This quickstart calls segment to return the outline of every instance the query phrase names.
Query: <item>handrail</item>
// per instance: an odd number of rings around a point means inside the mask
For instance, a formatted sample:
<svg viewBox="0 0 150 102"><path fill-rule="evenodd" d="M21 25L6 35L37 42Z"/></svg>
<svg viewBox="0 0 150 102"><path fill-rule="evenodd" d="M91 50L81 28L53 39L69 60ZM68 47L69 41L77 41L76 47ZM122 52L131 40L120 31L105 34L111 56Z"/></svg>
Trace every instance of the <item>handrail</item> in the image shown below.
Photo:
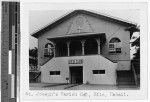
<svg viewBox="0 0 150 102"><path fill-rule="evenodd" d="M138 84L137 81L137 75L135 71L133 63L131 63L131 67L133 71L134 75L135 84L137 85Z"/></svg>
<svg viewBox="0 0 150 102"><path fill-rule="evenodd" d="M103 56L103 55L100 54L101 56L114 63L118 63L108 58Z"/></svg>
<svg viewBox="0 0 150 102"><path fill-rule="evenodd" d="M50 57L47 61L41 64L41 66L42 66L48 62L55 57Z"/></svg>
<svg viewBox="0 0 150 102"><path fill-rule="evenodd" d="M38 76L42 73L41 72L37 74L37 77L36 75L33 79L32 77L33 80L37 78L38 77L40 77Z"/></svg>
<svg viewBox="0 0 150 102"><path fill-rule="evenodd" d="M35 79L39 77L41 75L41 71L35 78Z"/></svg>

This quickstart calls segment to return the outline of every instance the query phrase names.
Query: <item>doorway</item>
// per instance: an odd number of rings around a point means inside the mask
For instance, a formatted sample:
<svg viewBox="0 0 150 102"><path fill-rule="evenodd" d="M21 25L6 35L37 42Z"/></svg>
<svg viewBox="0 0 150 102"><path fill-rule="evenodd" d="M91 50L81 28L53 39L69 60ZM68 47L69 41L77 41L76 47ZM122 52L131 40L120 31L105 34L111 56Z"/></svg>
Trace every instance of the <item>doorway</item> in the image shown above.
<svg viewBox="0 0 150 102"><path fill-rule="evenodd" d="M71 66L70 69L70 83L74 84L77 83L83 83L83 67L81 66Z"/></svg>

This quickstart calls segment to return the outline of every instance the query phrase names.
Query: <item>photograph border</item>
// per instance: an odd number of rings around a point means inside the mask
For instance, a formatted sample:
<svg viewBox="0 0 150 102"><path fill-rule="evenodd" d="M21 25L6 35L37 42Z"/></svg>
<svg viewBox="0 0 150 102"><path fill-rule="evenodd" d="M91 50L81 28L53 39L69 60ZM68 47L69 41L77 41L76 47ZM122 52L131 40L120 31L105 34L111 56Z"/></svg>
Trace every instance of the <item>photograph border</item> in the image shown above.
<svg viewBox="0 0 150 102"><path fill-rule="evenodd" d="M66 99L83 99L88 100L95 99L93 100L100 99L105 99L103 100L112 99L146 99L148 94L147 93L147 86L148 88L147 81L147 71L148 73L147 64L147 41L147 16L144 15L147 15L147 7L146 3L125 3L118 5L123 8L121 9L126 9L127 7L131 9L140 9L141 14L140 17L141 22L140 27L140 34L141 40L140 38L141 46L141 77L141 89L139 90L113 90L113 92L119 92L126 93L130 96L126 97L108 97L106 98L105 96L101 97L95 97L89 98L81 96L80 98L75 96L76 97L70 96L72 97L64 97L60 95L55 97L53 96L54 97L47 96L50 95L50 92L45 90L41 90L40 93L39 92L39 90L34 91L30 91L29 88L29 81L28 70L29 64L28 62L29 56L27 56L29 52L28 51L27 49L29 48L29 35L28 37L29 31L29 11L32 10L37 10L40 8L42 8L42 10L53 9L54 9L55 6L62 5L61 3L50 3L51 7L49 6L50 8L44 6L48 5L48 3L23 2L21 2L21 12L25 12L23 13L21 13L21 52L20 50L21 58L21 62L20 66L21 70L20 81L20 88L21 100L32 100L47 99L45 100L52 99L61 99L59 100ZM118 4L116 3L108 3L110 4L104 3L80 3L80 6L85 6L94 5L95 8L100 5L106 6L111 5L112 7L117 9L115 6ZM79 90L75 91L73 89L71 93L76 92L74 93L80 94L85 91L81 90L79 93ZM108 90L100 90L100 93L104 93L109 94ZM61 91L57 90L59 91L54 90L53 92L57 92L59 95L62 91L61 89ZM63 3L64 5L56 9L62 9L62 8L65 4L69 4L67 3ZM38 92L41 96L36 97ZM91 93L91 91L86 91L88 92L86 93ZM96 91L97 93L97 90L92 90L92 91ZM65 92L71 92L69 91L63 91ZM70 9L68 8L63 8L66 9ZM142 69L142 68L146 68L147 69ZM71 7L71 6L72 5L68 6ZM143 95L144 93L144 97Z"/></svg>

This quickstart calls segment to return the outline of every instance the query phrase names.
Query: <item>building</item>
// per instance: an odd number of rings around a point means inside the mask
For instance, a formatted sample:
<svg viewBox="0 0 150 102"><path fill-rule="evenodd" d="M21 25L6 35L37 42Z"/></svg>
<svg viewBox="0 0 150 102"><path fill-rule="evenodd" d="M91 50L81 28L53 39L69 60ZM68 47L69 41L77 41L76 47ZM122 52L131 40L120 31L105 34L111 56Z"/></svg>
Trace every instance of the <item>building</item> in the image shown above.
<svg viewBox="0 0 150 102"><path fill-rule="evenodd" d="M46 83L72 83L105 84L109 85L128 84L135 84L135 77L134 72L131 66L130 59L130 38L133 32L130 28L136 26L136 24L123 20L106 15L84 10L76 10L62 17L45 27L31 35L38 39L38 67L41 72L41 82Z"/></svg>

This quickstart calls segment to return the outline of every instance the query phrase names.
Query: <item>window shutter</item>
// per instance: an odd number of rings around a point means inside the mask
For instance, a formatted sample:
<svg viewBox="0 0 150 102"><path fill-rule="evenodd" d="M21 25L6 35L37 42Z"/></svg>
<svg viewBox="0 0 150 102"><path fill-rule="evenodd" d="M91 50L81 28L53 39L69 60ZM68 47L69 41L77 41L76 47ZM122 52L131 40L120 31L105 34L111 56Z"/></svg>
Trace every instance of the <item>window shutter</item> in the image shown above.
<svg viewBox="0 0 150 102"><path fill-rule="evenodd" d="M48 49L46 47L44 50L44 56L47 56L48 54Z"/></svg>
<svg viewBox="0 0 150 102"><path fill-rule="evenodd" d="M116 52L115 48L110 48L109 51L109 53L115 53Z"/></svg>
<svg viewBox="0 0 150 102"><path fill-rule="evenodd" d="M110 43L109 46L109 48L114 48L114 43Z"/></svg>

